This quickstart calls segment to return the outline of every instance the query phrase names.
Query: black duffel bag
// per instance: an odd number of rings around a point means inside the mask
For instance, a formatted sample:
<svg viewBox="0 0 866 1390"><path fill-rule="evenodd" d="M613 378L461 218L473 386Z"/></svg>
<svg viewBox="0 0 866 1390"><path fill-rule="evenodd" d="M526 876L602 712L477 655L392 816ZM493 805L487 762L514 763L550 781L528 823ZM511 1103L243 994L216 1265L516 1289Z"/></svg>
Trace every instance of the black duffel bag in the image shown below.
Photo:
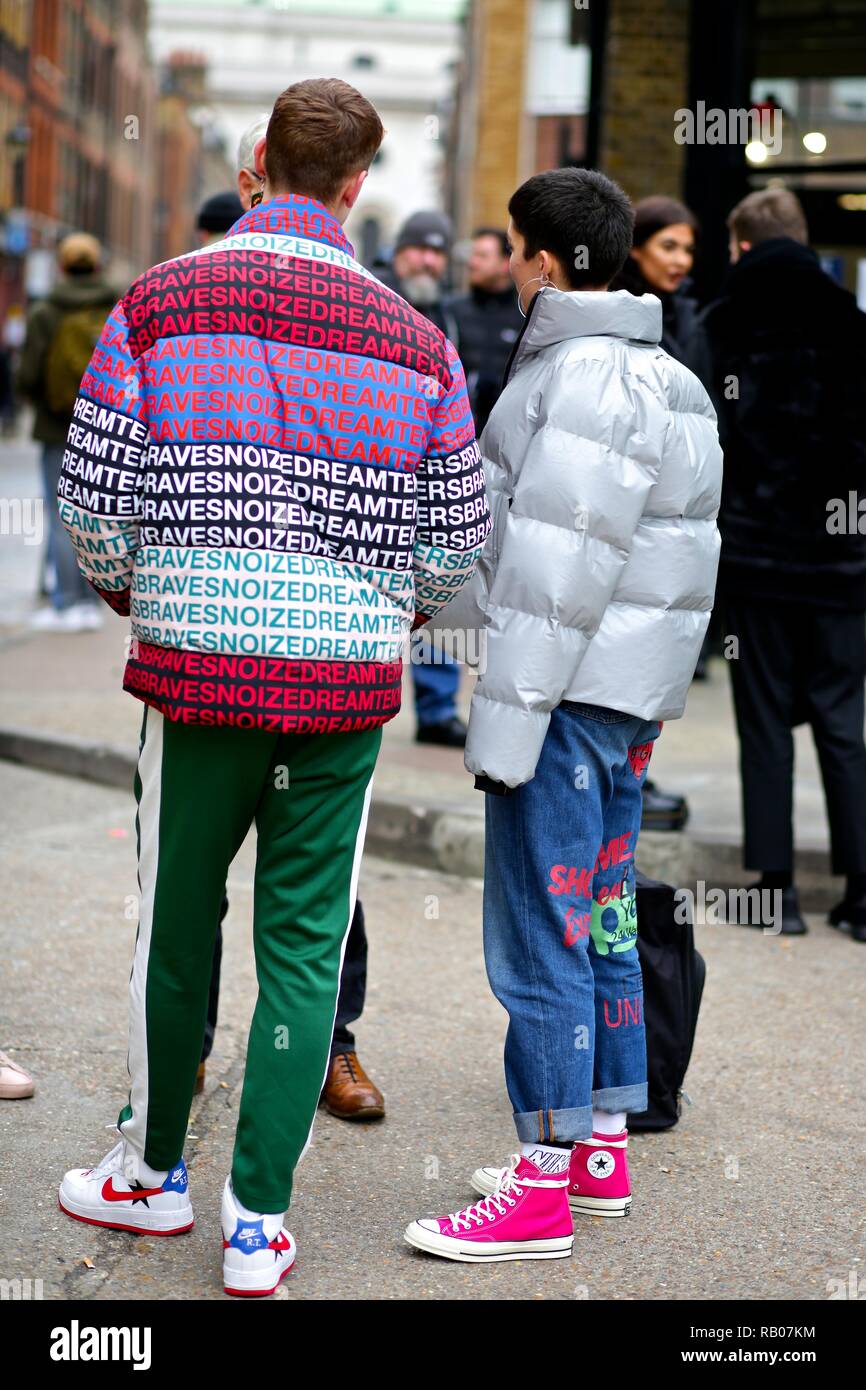
<svg viewBox="0 0 866 1390"><path fill-rule="evenodd" d="M674 888L636 872L638 945L643 981L648 1074L648 1110L627 1115L629 1132L666 1130L674 1126L680 1117L682 1088L692 1051L706 970L704 959L695 949L691 913L676 901Z"/></svg>

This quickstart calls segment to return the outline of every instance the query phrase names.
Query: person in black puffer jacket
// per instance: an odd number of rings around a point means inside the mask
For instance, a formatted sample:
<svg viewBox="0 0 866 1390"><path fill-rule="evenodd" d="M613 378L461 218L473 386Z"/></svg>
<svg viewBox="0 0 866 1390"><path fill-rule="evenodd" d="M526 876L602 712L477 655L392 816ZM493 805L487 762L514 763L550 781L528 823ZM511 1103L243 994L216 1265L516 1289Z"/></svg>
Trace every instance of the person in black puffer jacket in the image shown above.
<svg viewBox="0 0 866 1390"><path fill-rule="evenodd" d="M856 940L866 940L866 751L863 740L866 652L866 521L857 509L856 496L866 477L866 320L852 296L826 275L807 243L808 231L799 201L788 190L770 189L749 195L729 215L732 266L721 297L703 312L692 340L689 364L707 386L717 410L726 466L719 523L723 540L718 588L727 614L726 633L739 639L731 669L742 762L746 866L764 871L761 886L783 890L783 931L805 932L793 884L793 726L810 722L822 771L830 827L833 873L847 875L846 898L830 913L833 925L851 924Z"/></svg>

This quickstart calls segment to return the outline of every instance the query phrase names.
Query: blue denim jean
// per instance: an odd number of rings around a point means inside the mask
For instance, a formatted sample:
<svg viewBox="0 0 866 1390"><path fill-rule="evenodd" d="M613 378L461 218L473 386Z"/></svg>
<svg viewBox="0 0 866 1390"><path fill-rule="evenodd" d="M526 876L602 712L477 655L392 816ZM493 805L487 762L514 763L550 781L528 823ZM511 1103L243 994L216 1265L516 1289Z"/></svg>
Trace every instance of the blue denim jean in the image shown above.
<svg viewBox="0 0 866 1390"><path fill-rule="evenodd" d="M432 652L424 643L419 653L413 652L411 667L415 692L415 705L418 727L445 722L457 716L457 698L460 676L459 663L441 651Z"/></svg>
<svg viewBox="0 0 866 1390"><path fill-rule="evenodd" d="M593 1108L610 1112L646 1110L647 1081L642 979L637 949L634 855L641 821L641 790L659 724L595 706L564 702L554 710L534 779L507 796L487 795L484 900L484 952L491 988L510 1016L505 1047L506 1082L521 1142L572 1141L591 1136Z"/></svg>
<svg viewBox="0 0 866 1390"><path fill-rule="evenodd" d="M44 507L48 520L47 558L54 572L54 585L49 599L55 610L62 611L78 603L100 604L97 596L80 571L73 545L60 517L57 498L57 492L65 446L43 444L41 461L44 493Z"/></svg>

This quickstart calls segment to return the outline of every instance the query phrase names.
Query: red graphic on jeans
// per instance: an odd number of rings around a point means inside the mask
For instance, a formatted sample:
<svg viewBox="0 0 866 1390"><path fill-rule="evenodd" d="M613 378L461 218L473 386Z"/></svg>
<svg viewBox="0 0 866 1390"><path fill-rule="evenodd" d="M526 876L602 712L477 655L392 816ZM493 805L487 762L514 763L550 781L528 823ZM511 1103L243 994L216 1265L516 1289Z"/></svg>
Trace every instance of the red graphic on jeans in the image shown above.
<svg viewBox="0 0 866 1390"><path fill-rule="evenodd" d="M633 999L627 998L617 1000L617 1014L615 1023L610 1017L607 998L603 1003L604 1020L606 1025L611 1028L615 1028L632 1024L637 1025L642 1022L641 1011L641 997L636 995Z"/></svg>
<svg viewBox="0 0 866 1390"><path fill-rule="evenodd" d="M550 881L547 887L548 892L555 895L567 894L569 896L590 897L592 889L592 873L590 869L561 865L553 865L550 871Z"/></svg>
<svg viewBox="0 0 866 1390"><path fill-rule="evenodd" d="M621 882L608 886L602 886L599 890L596 896L596 901L600 906L604 906L614 899L620 899L624 896L628 895L630 887L630 879L627 871Z"/></svg>
<svg viewBox="0 0 866 1390"><path fill-rule="evenodd" d="M566 947L570 947L583 938L588 936L590 931L590 913L578 914L575 908L569 908L564 915L567 925L563 940Z"/></svg>
<svg viewBox="0 0 866 1390"><path fill-rule="evenodd" d="M607 845L601 845L595 862L594 871L607 870L611 866L633 859L633 850L628 846L634 832L629 831L610 840Z"/></svg>
<svg viewBox="0 0 866 1390"><path fill-rule="evenodd" d="M553 865L550 870L547 890L550 894L583 897L592 897L593 874L604 871L615 865L631 860L634 855L629 843L635 832L629 831L621 835L613 838L607 844L600 847L593 868L572 866L561 864Z"/></svg>
<svg viewBox="0 0 866 1390"><path fill-rule="evenodd" d="M635 777L639 780L649 764L653 745L651 741L644 744L632 746L628 750L628 757Z"/></svg>

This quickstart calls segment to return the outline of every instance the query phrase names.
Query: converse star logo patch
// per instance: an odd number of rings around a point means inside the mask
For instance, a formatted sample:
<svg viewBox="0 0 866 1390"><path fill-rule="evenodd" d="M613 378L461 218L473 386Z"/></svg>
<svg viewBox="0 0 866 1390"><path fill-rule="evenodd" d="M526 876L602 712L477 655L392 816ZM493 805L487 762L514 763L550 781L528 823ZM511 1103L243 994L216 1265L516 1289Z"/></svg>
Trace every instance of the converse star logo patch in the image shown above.
<svg viewBox="0 0 866 1390"><path fill-rule="evenodd" d="M604 1179L609 1177L614 1173L615 1161L611 1153L602 1149L593 1153L587 1162L587 1169L591 1176L597 1179Z"/></svg>

